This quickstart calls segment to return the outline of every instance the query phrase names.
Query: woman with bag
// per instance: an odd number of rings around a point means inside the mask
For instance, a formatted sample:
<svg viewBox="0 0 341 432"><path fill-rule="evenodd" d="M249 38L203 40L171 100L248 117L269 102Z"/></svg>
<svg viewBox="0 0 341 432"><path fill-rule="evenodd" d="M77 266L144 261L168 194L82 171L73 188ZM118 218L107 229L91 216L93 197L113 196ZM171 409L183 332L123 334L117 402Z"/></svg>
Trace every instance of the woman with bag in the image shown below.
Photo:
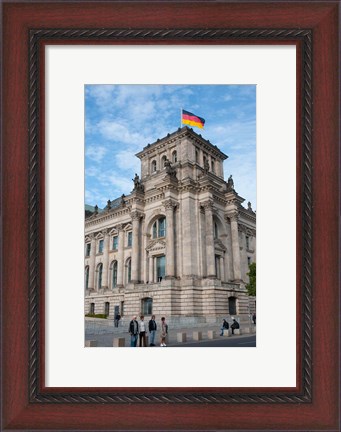
<svg viewBox="0 0 341 432"><path fill-rule="evenodd" d="M165 317L162 317L161 320L161 336L160 334L161 341L160 345L161 347L165 347L167 346L165 342L168 331L168 326L165 320Z"/></svg>

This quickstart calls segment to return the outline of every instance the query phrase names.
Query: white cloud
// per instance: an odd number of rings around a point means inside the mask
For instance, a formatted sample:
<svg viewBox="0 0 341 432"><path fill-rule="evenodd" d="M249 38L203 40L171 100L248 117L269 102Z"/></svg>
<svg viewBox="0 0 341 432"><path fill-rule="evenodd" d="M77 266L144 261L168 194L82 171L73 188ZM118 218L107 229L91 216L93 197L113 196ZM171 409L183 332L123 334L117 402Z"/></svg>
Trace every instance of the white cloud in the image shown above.
<svg viewBox="0 0 341 432"><path fill-rule="evenodd" d="M134 132L122 123L111 121L105 119L100 121L97 125L98 130L104 138L108 139L106 140L116 141L120 143L127 144L137 149L141 148L142 143L146 143L148 139L143 134L138 132Z"/></svg>
<svg viewBox="0 0 341 432"><path fill-rule="evenodd" d="M88 145L86 149L86 157L87 157L93 161L98 163L101 162L107 152L107 149L103 146Z"/></svg>

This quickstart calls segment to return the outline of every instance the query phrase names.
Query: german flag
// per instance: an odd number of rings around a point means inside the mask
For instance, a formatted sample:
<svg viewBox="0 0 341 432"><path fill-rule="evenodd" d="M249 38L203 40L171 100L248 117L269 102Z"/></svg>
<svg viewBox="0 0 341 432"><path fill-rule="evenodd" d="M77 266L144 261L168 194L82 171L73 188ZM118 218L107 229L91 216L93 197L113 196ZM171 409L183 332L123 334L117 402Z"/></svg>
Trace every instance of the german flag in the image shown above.
<svg viewBox="0 0 341 432"><path fill-rule="evenodd" d="M197 126L195 127L203 128L206 120L188 111L184 110L182 110L182 123L185 124L192 126Z"/></svg>

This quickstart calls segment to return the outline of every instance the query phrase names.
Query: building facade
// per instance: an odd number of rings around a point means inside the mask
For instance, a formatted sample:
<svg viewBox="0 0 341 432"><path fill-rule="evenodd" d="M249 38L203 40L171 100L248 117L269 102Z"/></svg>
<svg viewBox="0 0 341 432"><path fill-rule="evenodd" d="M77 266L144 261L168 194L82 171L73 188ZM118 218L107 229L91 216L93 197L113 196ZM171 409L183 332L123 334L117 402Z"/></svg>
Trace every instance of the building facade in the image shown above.
<svg viewBox="0 0 341 432"><path fill-rule="evenodd" d="M245 285L248 281L248 265L256 260L256 215L249 202L247 209L242 206L244 199L235 191L232 177L224 181L223 163L227 156L214 145L187 126L147 146L136 155L141 161L141 177L135 173L132 193L112 201L101 211L96 207L91 211L87 208L85 223L85 313L107 314L112 319L117 312L124 316L142 313L147 316L152 314L177 319L216 318L230 315L247 316L254 311L254 304L247 295Z"/></svg>

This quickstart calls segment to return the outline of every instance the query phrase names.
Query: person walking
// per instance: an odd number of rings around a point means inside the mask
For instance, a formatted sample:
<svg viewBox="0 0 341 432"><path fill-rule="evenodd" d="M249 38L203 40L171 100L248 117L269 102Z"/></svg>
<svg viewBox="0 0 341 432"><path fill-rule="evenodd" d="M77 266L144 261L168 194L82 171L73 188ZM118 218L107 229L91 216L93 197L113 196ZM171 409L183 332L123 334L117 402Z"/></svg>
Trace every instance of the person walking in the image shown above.
<svg viewBox="0 0 341 432"><path fill-rule="evenodd" d="M138 317L134 316L130 322L129 327L129 333L131 336L131 347L136 347L137 345L137 341L139 332L139 328L138 323L136 319Z"/></svg>
<svg viewBox="0 0 341 432"><path fill-rule="evenodd" d="M229 325L227 321L224 318L223 321L222 326L220 330L221 330L220 336L223 336L224 332L224 330L228 330L229 329Z"/></svg>
<svg viewBox="0 0 341 432"><path fill-rule="evenodd" d="M142 346L146 347L146 324L144 321L144 316L142 315L140 316L139 329L139 346L142 347Z"/></svg>
<svg viewBox="0 0 341 432"><path fill-rule="evenodd" d="M256 314L255 312L252 316L252 319L255 326L256 324Z"/></svg>
<svg viewBox="0 0 341 432"><path fill-rule="evenodd" d="M161 333L160 338L161 340L160 345L161 347L165 347L167 346L165 342L166 341L166 337L168 332L168 326L165 320L165 317L162 317L161 320Z"/></svg>
<svg viewBox="0 0 341 432"><path fill-rule="evenodd" d="M234 330L237 329L241 328L240 327L239 323L233 318L233 323L231 324L232 334L234 334Z"/></svg>
<svg viewBox="0 0 341 432"><path fill-rule="evenodd" d="M118 327L119 325L119 321L121 317L119 313L117 315L116 313L115 320L115 327Z"/></svg>
<svg viewBox="0 0 341 432"><path fill-rule="evenodd" d="M157 325L155 319L155 315L152 315L151 319L149 322L149 326L148 324L150 335L150 346L155 346L155 333L156 335Z"/></svg>

